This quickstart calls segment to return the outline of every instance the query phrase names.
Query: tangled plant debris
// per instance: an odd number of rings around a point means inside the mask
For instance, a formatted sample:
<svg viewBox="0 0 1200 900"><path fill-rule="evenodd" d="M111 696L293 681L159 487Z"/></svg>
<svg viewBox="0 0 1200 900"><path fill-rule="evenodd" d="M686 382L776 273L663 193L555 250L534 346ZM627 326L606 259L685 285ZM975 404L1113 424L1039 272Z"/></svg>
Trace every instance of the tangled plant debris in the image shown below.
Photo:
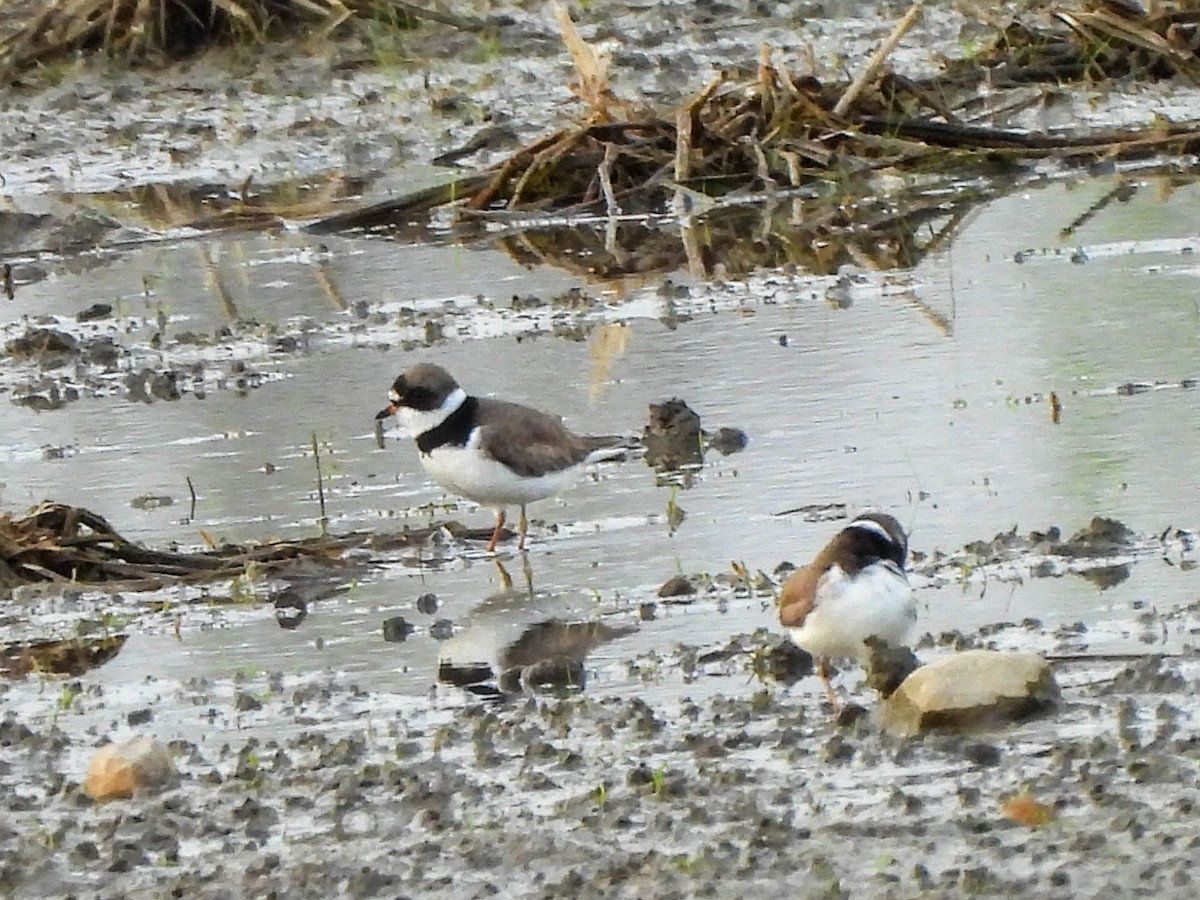
<svg viewBox="0 0 1200 900"><path fill-rule="evenodd" d="M1196 79L1196 0L1184 0L1146 10L1121 2L1020 13L972 51L931 75L912 78L890 68L889 54L924 10L916 3L853 80L774 61L769 49L750 67L728 67L679 108L664 110L616 96L609 83L608 61L582 38L565 12L557 11L563 40L577 68L573 90L585 104L580 122L531 141L498 164L398 198L329 215L341 195L357 189L338 180L302 198L248 184L207 193L201 209L171 208L159 227L278 229L288 221L307 221L311 234L374 230L401 239L437 239L450 215L457 240L497 242L523 264L548 263L600 279L685 268L698 278L789 265L828 274L849 263L881 270L910 266L949 243L971 209L1050 171L1084 165L1137 161L1177 170L1200 145L1200 122L1161 120L1138 127L1037 131L1008 124L1052 99L1064 84L1092 88L1116 80ZM246 21L247 34L266 34L267 23L356 21L381 13L379 5L339 0L253 0L138 3L122 0L74 2L34 9L18 35L8 37L0 56L39 58L105 40L119 44L125 28L148 40L179 17L182 30ZM389 2L392 14L472 30L479 22ZM58 21L74 12L92 31ZM130 25L140 16L156 16L154 27ZM158 200L145 195L134 202L153 208Z"/></svg>
<svg viewBox="0 0 1200 900"><path fill-rule="evenodd" d="M7 512L0 517L0 587L9 588L28 583L95 584L118 583L129 589L155 589L170 583L197 583L238 577L251 565L264 574L280 571L302 559L334 566L344 565L341 556L349 549L368 546L378 551L421 543L442 528L467 539L490 535L492 529L465 529L454 522L387 535L360 533L285 541L277 540L255 545L231 545L194 553L147 549L122 537L104 518L88 510L59 503L45 502L19 518Z"/></svg>
<svg viewBox="0 0 1200 900"><path fill-rule="evenodd" d="M1186 156L1200 148L1200 121L1158 122L1146 127L1038 132L990 125L1041 98L1005 95L1004 88L1110 79L1194 77L1198 33L1191 1L1148 13L1119 3L1099 10L1055 13L1050 26L1009 25L982 54L953 62L940 74L919 81L893 73L885 58L922 9L916 3L853 82L834 82L774 64L766 48L751 80L724 71L683 106L667 114L616 98L608 85L605 64L559 8L559 21L579 77L573 89L588 105L584 121L533 141L496 166L416 193L327 217L309 226L314 233L409 229L447 206L464 228L481 219L520 226L519 235L505 237L509 251L524 261L551 262L602 277L676 269L683 261L694 275L707 277L732 241L723 239L722 210L747 204L781 210L787 221L759 230L785 246L753 255L758 265L797 263L827 273L850 261L878 268L913 265L924 254L945 244L970 208L1028 178L1034 164L1069 166ZM558 216L604 218L603 234L586 227L539 229L528 218L552 212ZM703 221L710 229L690 228L661 237L651 217L669 213ZM882 175L902 175L907 187L881 192L877 182ZM983 113L974 112L985 84L991 93ZM728 230L745 235L744 217ZM789 190L784 204L773 195Z"/></svg>
<svg viewBox="0 0 1200 900"><path fill-rule="evenodd" d="M350 17L350 10L342 0L149 0L54 0L32 7L18 31L0 46L0 61L10 73L76 51L102 51L108 55L137 61L158 57L175 58L189 55L217 41L262 41L292 25L315 24L329 32Z"/></svg>

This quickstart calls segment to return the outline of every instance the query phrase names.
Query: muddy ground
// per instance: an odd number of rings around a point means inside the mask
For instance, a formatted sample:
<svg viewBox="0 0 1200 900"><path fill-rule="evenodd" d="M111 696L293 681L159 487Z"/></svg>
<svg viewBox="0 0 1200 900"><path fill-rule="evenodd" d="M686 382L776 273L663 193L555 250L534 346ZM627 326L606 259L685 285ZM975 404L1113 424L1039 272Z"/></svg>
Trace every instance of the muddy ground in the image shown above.
<svg viewBox="0 0 1200 900"><path fill-rule="evenodd" d="M602 286L453 247L304 239L295 220L271 235L210 233L211 214L260 188L328 209L394 194L442 177L432 159L492 127L487 145L460 164L484 164L570 115L567 59L541 4L478 8L495 26L483 37L430 27L409 34L369 33L308 49L232 50L163 71L69 62L26 77L3 97L5 228L0 250L15 268L2 367L6 511L46 497L98 508L123 533L156 546L313 534L316 500L305 449L315 418L328 418L330 530L390 531L459 517L483 527L489 514L435 494L403 447L376 452L368 423L394 370L423 353L562 410L603 431L641 426L647 401L685 392L710 424L746 427L751 445L672 481L633 466L598 475L569 506L536 507L530 590L520 590L521 558L502 555L519 588L503 588L476 544L441 530L422 546L357 553L348 569L151 592L49 586L17 590L0 608L5 647L100 635L117 642L69 677L23 670L0 682L0 894L15 896L687 897L1194 896L1189 870L1200 856L1195 469L1194 218L1189 165L1119 201L1135 213L1050 249L1029 234L1106 193L1081 176L956 249L971 265L814 275L776 267L709 284L653 277ZM766 664L779 655L771 593L783 560L802 561L857 507L899 509L910 526L925 660L973 645L1053 654L1064 702L1051 716L989 732L900 739L865 721L838 727L813 680ZM642 4L585 7L581 30L612 49L617 92L671 104L708 81L713 66L753 66L765 41L787 62L809 60L839 74L875 44L907 4ZM588 627L587 648L544 687L494 669L478 680L442 671L454 643L495 628L499 644L557 632L555 623ZM140 733L170 743L180 777L163 791L96 805L80 789L93 748ZM1062 91L1014 116L1013 124L1126 122L1195 106L1186 85ZM895 57L915 72L975 45L999 10L937 3ZM1119 515L1133 529L1105 547L1046 538L1052 520L1069 536L1096 515ZM1013 343L991 307L973 330L971 283L999 308L1028 281L1044 292L1011 314ZM671 576L686 576L697 593L659 597ZM843 686L869 708L875 701L851 669ZM1051 423L1049 388L1062 392L1063 428ZM196 478L200 506L190 511L183 473Z"/></svg>
<svg viewBox="0 0 1200 900"><path fill-rule="evenodd" d="M69 775L95 740L8 713L2 727L6 787L2 874L6 892L15 896L345 896L734 897L752 891L768 896L1191 896L1191 869L1200 847L1196 769L1200 756L1190 710L1199 672L1193 657L1059 666L1066 702L1052 719L973 736L888 737L866 722L839 730L825 711L766 682L748 686L744 654L740 664L702 661L686 678L710 682L673 699L610 696L522 697L487 703L395 703L334 680L302 682L278 673L239 686L232 702L201 681L153 701L141 717L140 731L153 731L161 703L211 708L216 731L206 740L174 742L182 781L159 795L95 805ZM1026 795L1041 805L1033 822L1005 812L1004 802ZM657 669L650 681L678 679L679 661L637 660L630 664ZM82 701L101 712L105 698L87 695ZM241 729L219 728L232 715Z"/></svg>

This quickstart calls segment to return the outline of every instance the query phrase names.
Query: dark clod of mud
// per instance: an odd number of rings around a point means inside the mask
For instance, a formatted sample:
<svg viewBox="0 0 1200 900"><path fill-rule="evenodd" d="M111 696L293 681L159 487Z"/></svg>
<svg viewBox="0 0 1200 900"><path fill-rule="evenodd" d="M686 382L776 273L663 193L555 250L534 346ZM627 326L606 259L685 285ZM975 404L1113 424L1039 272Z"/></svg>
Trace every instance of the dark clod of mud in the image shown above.
<svg viewBox="0 0 1200 900"><path fill-rule="evenodd" d="M495 678L496 674L491 666L485 663L473 663L465 664L444 660L439 663L437 678L439 683L451 685L458 687L468 687L488 682Z"/></svg>
<svg viewBox="0 0 1200 900"><path fill-rule="evenodd" d="M1134 532L1118 520L1097 516L1087 526L1076 533L1066 543L1056 545L1055 550L1063 555L1081 555L1100 556L1121 551L1127 547L1134 536Z"/></svg>
<svg viewBox="0 0 1200 900"><path fill-rule="evenodd" d="M415 603L417 611L425 615L434 615L438 610L440 606L437 596L429 591L419 596Z"/></svg>
<svg viewBox="0 0 1200 900"><path fill-rule="evenodd" d="M289 588L276 595L274 599L275 618L280 627L286 630L293 630L299 627L308 616L308 602L303 596Z"/></svg>
<svg viewBox="0 0 1200 900"><path fill-rule="evenodd" d="M660 403L650 404L647 422L641 434L641 443L644 449L643 458L648 465L660 472L671 472L703 465L705 449L712 449L724 456L739 452L747 446L750 438L740 429L723 425L713 433L702 429L700 415L679 397Z"/></svg>
<svg viewBox="0 0 1200 900"><path fill-rule="evenodd" d="M7 341L4 349L10 356L21 358L30 358L36 360L45 368L53 368L67 363L79 350L79 343L73 336L54 329L37 327L29 329L24 335Z"/></svg>
<svg viewBox="0 0 1200 900"><path fill-rule="evenodd" d="M657 595L661 598L670 598L689 597L697 593L697 589L690 579L683 576L675 576L670 579L659 588Z"/></svg>
<svg viewBox="0 0 1200 900"><path fill-rule="evenodd" d="M127 640L127 634L92 637L77 637L61 640L49 640L0 644L0 674L12 678L21 678L34 673L43 676L63 676L76 677L111 660L121 652Z"/></svg>
<svg viewBox="0 0 1200 900"><path fill-rule="evenodd" d="M415 629L402 615L386 618L382 623L382 635L384 641L392 643L404 642Z"/></svg>
<svg viewBox="0 0 1200 900"><path fill-rule="evenodd" d="M792 685L804 678L814 673L814 660L810 654L789 640L783 639L768 645L763 654L761 665L762 674L777 682L786 686Z"/></svg>
<svg viewBox="0 0 1200 900"><path fill-rule="evenodd" d="M98 321L111 317L113 313L113 305L106 303L96 303L79 312L76 316L76 322L83 323Z"/></svg>
<svg viewBox="0 0 1200 900"><path fill-rule="evenodd" d="M687 466L697 466L703 463L703 448L700 416L683 399L675 398L662 403L650 404L648 421L643 430L641 439L645 449L644 459L648 465L661 471L678 470Z"/></svg>
<svg viewBox="0 0 1200 900"><path fill-rule="evenodd" d="M872 637L866 640L870 653L866 667L866 683L884 698L891 696L908 675L921 665L920 660L906 647L894 646Z"/></svg>
<svg viewBox="0 0 1200 900"><path fill-rule="evenodd" d="M724 456L731 455L745 449L749 442L749 438L743 430L733 427L723 426L710 434L706 432L707 443L709 447Z"/></svg>
<svg viewBox="0 0 1200 900"><path fill-rule="evenodd" d="M838 709L834 718L835 725L841 729L849 729L868 719L870 712L866 707L855 703L846 703ZM853 754L852 748L840 736L836 736L824 749L830 759L849 759Z"/></svg>
<svg viewBox="0 0 1200 900"><path fill-rule="evenodd" d="M448 619L442 618L434 621L429 628L430 637L435 640L442 641L450 639L454 633L454 623Z"/></svg>

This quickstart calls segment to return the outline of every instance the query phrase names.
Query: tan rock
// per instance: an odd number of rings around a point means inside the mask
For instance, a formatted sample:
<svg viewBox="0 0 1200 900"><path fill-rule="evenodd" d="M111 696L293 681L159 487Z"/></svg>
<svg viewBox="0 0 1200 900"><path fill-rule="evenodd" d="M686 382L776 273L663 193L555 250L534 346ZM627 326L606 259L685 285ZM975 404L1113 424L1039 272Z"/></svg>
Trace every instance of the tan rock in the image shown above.
<svg viewBox="0 0 1200 900"><path fill-rule="evenodd" d="M1034 715L1055 704L1061 695L1048 663L1036 654L1002 652L987 650L970 650L940 659L914 670L880 708L880 719L885 728L904 733L917 733L939 728L961 729L994 727Z"/></svg>
<svg viewBox="0 0 1200 900"><path fill-rule="evenodd" d="M174 779L176 772L171 753L163 744L149 737L138 737L120 743L108 744L98 750L91 760L84 785L84 792L94 800L104 800L130 798L138 791L158 789Z"/></svg>

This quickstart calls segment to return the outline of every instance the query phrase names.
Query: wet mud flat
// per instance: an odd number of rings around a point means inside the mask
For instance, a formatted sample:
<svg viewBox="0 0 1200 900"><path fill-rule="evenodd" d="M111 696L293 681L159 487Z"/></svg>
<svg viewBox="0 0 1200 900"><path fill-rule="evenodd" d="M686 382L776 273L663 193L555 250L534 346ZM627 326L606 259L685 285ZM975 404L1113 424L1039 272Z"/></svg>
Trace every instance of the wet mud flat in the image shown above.
<svg viewBox="0 0 1200 900"><path fill-rule="evenodd" d="M1178 647L1158 653L1105 655L1102 628L1052 627L1031 619L923 635L915 645L926 663L971 648L1050 652L1062 700L1042 716L991 730L901 736L882 730L872 716L836 720L811 684L810 667L772 628L632 655L612 644L584 661L580 678L510 681L482 699L446 680L420 695L361 688L342 670L290 671L270 663L223 678L144 673L133 687L43 676L0 681L0 884L8 896L688 897L777 896L1191 896L1190 867L1200 849L1197 712L1200 660L1188 644L1200 628L1200 604L1160 611L1150 608L1122 626L1148 646ZM962 591L956 570L971 569L970 583L1072 577L1119 585L1139 565L1193 568L1194 534L1181 532L1141 539L1116 522L1099 519L1069 539L1052 529L973 542L954 554L926 555L913 570L922 593ZM166 737L176 773L161 787L99 804L84 792L84 771L99 744L132 734ZM694 615L739 617L771 601L769 593L723 579L658 603L686 602ZM840 677L847 697L875 709L877 700L850 667ZM604 615L610 636L628 632L634 609Z"/></svg>
<svg viewBox="0 0 1200 900"><path fill-rule="evenodd" d="M1059 664L1064 704L1053 716L996 732L903 739L884 734L867 720L841 729L809 698L751 676L746 653L700 655L700 669L679 662L697 655L684 648L678 657L635 660L647 672L645 696L520 696L498 703L403 704L338 682L271 674L245 680L232 698L199 681L166 701L235 715L240 727L175 745L180 780L160 794L95 805L70 776L95 739L7 711L0 725L0 772L4 781L0 881L9 896L685 897L782 896L1040 896L1069 897L1192 896L1191 869L1200 849L1200 747L1193 724L1200 666L1193 656ZM766 639L751 634L733 642L742 650ZM104 696L88 696L84 702L103 715Z"/></svg>

